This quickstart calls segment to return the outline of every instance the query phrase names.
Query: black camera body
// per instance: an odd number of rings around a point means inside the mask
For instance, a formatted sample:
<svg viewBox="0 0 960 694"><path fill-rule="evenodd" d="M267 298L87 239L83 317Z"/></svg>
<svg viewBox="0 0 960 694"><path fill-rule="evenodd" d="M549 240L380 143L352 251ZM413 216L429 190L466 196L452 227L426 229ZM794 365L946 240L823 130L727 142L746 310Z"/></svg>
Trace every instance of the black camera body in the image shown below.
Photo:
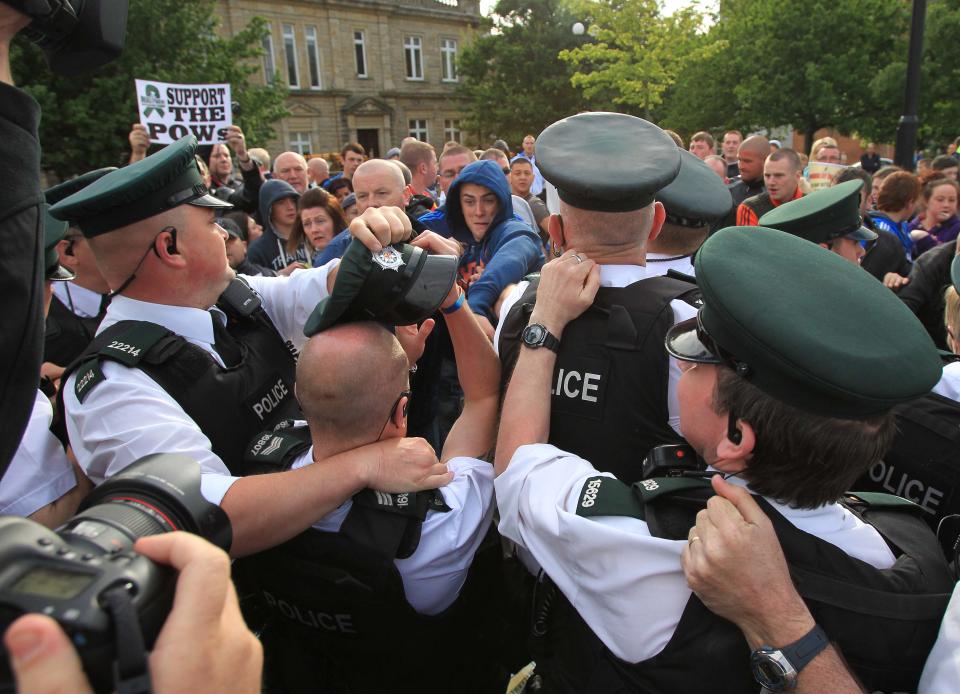
<svg viewBox="0 0 960 694"><path fill-rule="evenodd" d="M648 479L656 477L685 477L689 476L702 477L706 470L706 465L699 457L694 449L688 444L666 444L652 448L642 463L641 474L641 479Z"/></svg>
<svg viewBox="0 0 960 694"><path fill-rule="evenodd" d="M27 37L43 49L50 68L58 74L69 77L78 75L104 65L119 57L124 47L128 9L128 0L1 0L34 20L23 32Z"/></svg>
<svg viewBox="0 0 960 694"><path fill-rule="evenodd" d="M0 631L24 613L40 613L55 618L75 644L92 685L98 691L114 690L115 664L123 633L115 622L110 592L124 591L123 603L130 606L145 649L151 648L171 608L176 584L174 571L133 552L132 547L137 538L181 529L197 534L226 550L231 545L231 529L225 513L217 506L206 501L200 493L200 467L193 459L172 453L147 456L96 488L85 500L81 511L55 532L25 518L0 517ZM0 665L0 689L12 684L5 652Z"/></svg>

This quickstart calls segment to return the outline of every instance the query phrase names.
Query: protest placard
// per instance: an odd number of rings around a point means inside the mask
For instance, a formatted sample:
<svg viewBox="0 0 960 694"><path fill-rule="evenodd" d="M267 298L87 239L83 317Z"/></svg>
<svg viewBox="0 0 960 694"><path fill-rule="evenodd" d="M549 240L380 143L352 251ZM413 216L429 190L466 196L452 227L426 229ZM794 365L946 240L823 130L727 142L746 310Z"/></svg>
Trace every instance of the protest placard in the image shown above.
<svg viewBox="0 0 960 694"><path fill-rule="evenodd" d="M178 84L135 79L140 121L147 129L151 142L163 144L172 143L191 133L195 135L200 144L213 144L224 141L226 129L232 124L231 93L230 84Z"/></svg>
<svg viewBox="0 0 960 694"><path fill-rule="evenodd" d="M838 164L819 162L810 162L807 168L806 177L813 192L830 186L834 177L841 171L848 167Z"/></svg>

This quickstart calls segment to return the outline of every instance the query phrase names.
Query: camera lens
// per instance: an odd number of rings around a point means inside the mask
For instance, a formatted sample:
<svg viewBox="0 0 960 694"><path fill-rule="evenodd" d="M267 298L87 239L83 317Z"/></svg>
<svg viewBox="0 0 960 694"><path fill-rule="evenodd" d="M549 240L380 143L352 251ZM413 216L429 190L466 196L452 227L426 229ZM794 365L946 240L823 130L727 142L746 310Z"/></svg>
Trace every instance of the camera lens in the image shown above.
<svg viewBox="0 0 960 694"><path fill-rule="evenodd" d="M132 498L115 498L96 505L80 513L73 518L61 529L61 533L68 533L94 543L107 551L116 551L116 548L129 549L138 538L172 531L178 529L161 511L143 500Z"/></svg>

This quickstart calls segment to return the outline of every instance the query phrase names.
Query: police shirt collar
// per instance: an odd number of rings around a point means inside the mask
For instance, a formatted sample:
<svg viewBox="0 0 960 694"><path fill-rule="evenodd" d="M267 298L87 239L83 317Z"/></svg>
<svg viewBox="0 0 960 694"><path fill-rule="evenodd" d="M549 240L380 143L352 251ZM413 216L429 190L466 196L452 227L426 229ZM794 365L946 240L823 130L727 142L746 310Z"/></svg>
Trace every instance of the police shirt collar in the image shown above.
<svg viewBox="0 0 960 694"><path fill-rule="evenodd" d="M179 306L172 306L136 300L123 295L119 295L113 298L98 332L102 331L111 325L124 320L148 321L162 326L194 343L202 343L212 348L214 340L211 312L206 310Z"/></svg>
<svg viewBox="0 0 960 694"><path fill-rule="evenodd" d="M103 295L80 286L73 281L53 282L53 293L64 306L74 311L76 315L82 318L87 317L95 317L99 313Z"/></svg>
<svg viewBox="0 0 960 694"><path fill-rule="evenodd" d="M625 287L638 281L657 276L658 272L654 269L648 266L632 265L600 265L600 285L608 287Z"/></svg>

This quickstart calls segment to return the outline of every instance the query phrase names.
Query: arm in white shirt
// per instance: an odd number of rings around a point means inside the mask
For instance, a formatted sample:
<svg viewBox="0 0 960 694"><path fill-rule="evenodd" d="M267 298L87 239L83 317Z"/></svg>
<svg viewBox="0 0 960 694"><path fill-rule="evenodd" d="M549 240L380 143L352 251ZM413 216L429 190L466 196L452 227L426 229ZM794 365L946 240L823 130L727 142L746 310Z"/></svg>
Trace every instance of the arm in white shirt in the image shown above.
<svg viewBox="0 0 960 694"><path fill-rule="evenodd" d="M475 555L491 523L493 512L493 470L490 464L481 460L463 457L449 460L449 469L456 474L452 482L440 490L444 500L451 510L445 513L433 512L429 513L422 527L420 545L410 558L395 561L403 581L407 600L418 613L430 615L438 614L451 605L460 593Z"/></svg>
<svg viewBox="0 0 960 694"><path fill-rule="evenodd" d="M598 637L618 657L632 663L655 656L666 646L675 630L691 594L680 567L680 555L686 543L651 537L646 522L630 517L580 517L575 512L585 481L597 475L613 478L609 473L599 473L586 461L549 445L529 445L518 448L508 468L496 478L495 485L501 534L528 550Z"/></svg>
<svg viewBox="0 0 960 694"><path fill-rule="evenodd" d="M244 276L245 281L263 298L263 306L274 325L284 338L291 341L297 349L301 349L307 339L303 333L303 327L311 313L319 302L330 294L340 260L336 259L321 267L296 271L287 277L264 277Z"/></svg>
<svg viewBox="0 0 960 694"><path fill-rule="evenodd" d="M201 492L209 502L221 505L232 522L234 539L231 554L241 556L279 544L305 529L361 489L375 485L384 492L434 488L449 481L449 476L436 460L430 446L420 439L400 439L374 444L341 454L336 465L310 466L302 470L241 478L231 476L224 462L212 451L210 441L170 395L146 374L105 360L101 365L105 377L80 404L74 393L75 373L62 390L67 413L67 427L80 466L94 483L100 483L146 455L159 452L180 453L197 461L201 468ZM397 483L398 472L409 475ZM395 477L383 480L389 470Z"/></svg>

